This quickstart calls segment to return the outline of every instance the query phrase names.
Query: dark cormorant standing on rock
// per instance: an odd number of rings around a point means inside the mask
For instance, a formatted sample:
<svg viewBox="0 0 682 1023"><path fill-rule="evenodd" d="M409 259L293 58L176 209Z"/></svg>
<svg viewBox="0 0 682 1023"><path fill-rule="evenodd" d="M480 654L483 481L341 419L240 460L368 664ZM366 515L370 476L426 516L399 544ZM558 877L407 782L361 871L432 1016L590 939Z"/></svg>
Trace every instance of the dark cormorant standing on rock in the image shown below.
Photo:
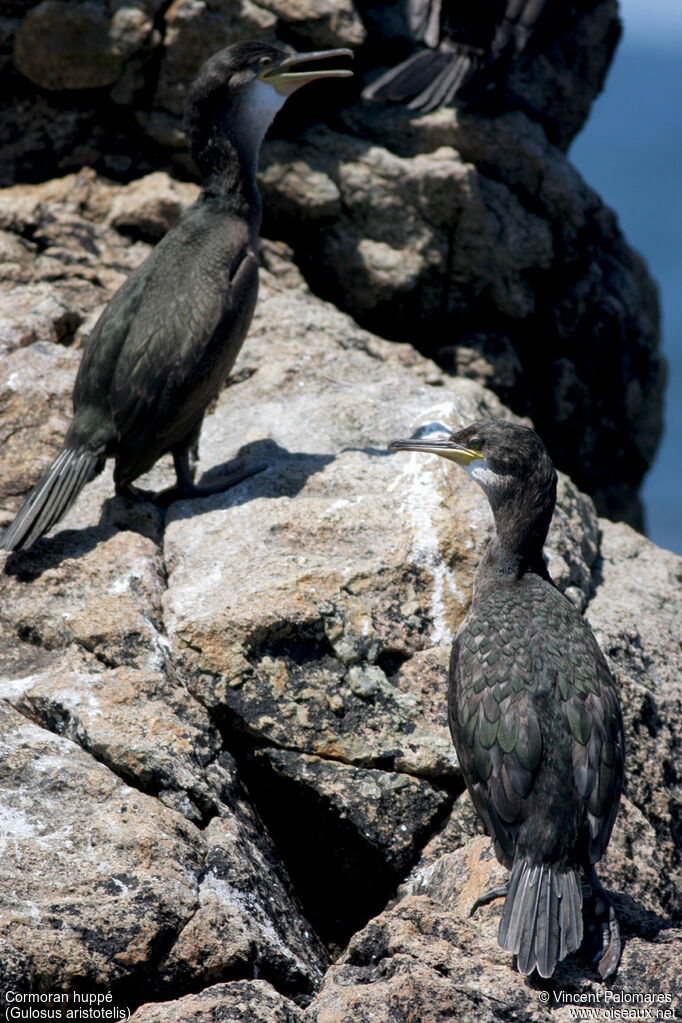
<svg viewBox="0 0 682 1023"><path fill-rule="evenodd" d="M617 691L604 657L586 621L551 581L542 554L556 500L556 473L548 454L534 431L510 422L477 422L445 439L394 441L391 448L436 453L462 465L485 492L495 517L496 535L483 555L475 580L471 608L456 634L450 665L449 724L463 774L476 809L492 839L498 859L512 871L508 884L485 893L473 908L494 897L506 895L499 931L499 944L516 955L518 971L551 977L557 962L580 947L583 937L583 875L593 903L591 918L599 928L598 970L603 978L616 971L620 954L619 928L613 907L598 880L594 866L606 849L618 808L624 773L624 733Z"/></svg>
<svg viewBox="0 0 682 1023"><path fill-rule="evenodd" d="M200 195L114 296L98 321L84 351L73 394L74 417L60 454L30 495L3 537L2 546L8 550L27 548L61 518L86 483L103 468L106 457L116 458L115 479L117 492L129 490L131 482L150 469L164 453L173 452L179 496L214 492L238 481L235 476L209 488L194 487L192 460L206 407L217 396L239 352L254 312L258 282L258 236L262 212L255 178L261 142L274 116L294 90L316 79L349 76L351 70L318 66L321 59L353 56L345 49L294 55L260 42L243 42L220 51L203 65L187 94L185 121L188 147L203 180Z"/></svg>
<svg viewBox="0 0 682 1023"><path fill-rule="evenodd" d="M462 0L407 0L407 21L413 41L424 46L401 63L382 74L363 91L364 98L405 104L409 109L425 113L447 105L470 83L478 82L477 93L494 86L504 80L511 60L523 53L549 0L478 0L474 3L467 3Z"/></svg>

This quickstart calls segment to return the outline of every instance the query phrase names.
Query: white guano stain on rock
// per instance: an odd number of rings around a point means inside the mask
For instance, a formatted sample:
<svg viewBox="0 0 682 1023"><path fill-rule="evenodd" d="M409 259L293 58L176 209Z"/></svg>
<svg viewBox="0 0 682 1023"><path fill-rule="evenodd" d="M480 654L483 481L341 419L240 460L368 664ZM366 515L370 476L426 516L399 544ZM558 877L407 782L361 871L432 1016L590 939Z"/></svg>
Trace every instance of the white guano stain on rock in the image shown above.
<svg viewBox="0 0 682 1023"><path fill-rule="evenodd" d="M435 514L442 500L438 488L434 483L434 466L441 460L435 455L428 455L418 452L411 452L406 465L390 489L398 488L404 495L401 510L411 523L414 531L414 539L410 553L415 564L425 568L433 578L433 589L430 601L430 611L433 627L430 638L434 646L453 642L454 634L448 619L444 594L449 591L458 603L463 604L464 598L456 583L454 574L444 560L439 536L434 523ZM450 434L453 430L443 425L441 419L463 421L455 402L446 402L430 407L422 416L423 424L418 424L414 432L422 426L433 426L425 432Z"/></svg>

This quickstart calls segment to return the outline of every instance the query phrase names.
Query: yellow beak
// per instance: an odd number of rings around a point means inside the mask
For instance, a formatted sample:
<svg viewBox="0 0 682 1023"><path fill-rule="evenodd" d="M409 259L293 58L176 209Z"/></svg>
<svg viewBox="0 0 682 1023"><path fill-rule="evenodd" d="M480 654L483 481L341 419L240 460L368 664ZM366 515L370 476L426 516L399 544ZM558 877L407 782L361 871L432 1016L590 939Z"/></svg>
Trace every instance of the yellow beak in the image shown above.
<svg viewBox="0 0 682 1023"><path fill-rule="evenodd" d="M326 78L345 78L353 76L353 71L347 68L310 68L306 70L297 70L300 66L312 62L340 57L352 59L353 55L351 50L344 48L290 55L278 64L267 68L257 76L262 82L272 85L280 95L288 96L302 86L316 80Z"/></svg>
<svg viewBox="0 0 682 1023"><path fill-rule="evenodd" d="M474 460L481 460L485 457L482 452L458 446L448 439L441 440L433 439L414 439L410 440L400 440L392 441L389 445L390 450L412 450L427 453L433 453L446 458L466 467Z"/></svg>

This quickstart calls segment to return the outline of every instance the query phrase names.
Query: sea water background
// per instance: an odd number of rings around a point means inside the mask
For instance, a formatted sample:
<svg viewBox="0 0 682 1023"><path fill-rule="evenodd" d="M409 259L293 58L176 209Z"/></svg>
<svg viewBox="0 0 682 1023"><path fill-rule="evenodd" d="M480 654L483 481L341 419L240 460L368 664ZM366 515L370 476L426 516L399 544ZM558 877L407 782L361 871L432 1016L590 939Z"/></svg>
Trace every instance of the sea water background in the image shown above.
<svg viewBox="0 0 682 1023"><path fill-rule="evenodd" d="M608 76L605 89L595 103L589 121L572 146L570 157L585 179L617 214L627 241L643 255L660 288L663 318L663 349L668 363L669 379L666 393L665 432L654 466L647 475L643 489L648 535L656 544L682 554L682 0L620 0L624 34Z"/></svg>

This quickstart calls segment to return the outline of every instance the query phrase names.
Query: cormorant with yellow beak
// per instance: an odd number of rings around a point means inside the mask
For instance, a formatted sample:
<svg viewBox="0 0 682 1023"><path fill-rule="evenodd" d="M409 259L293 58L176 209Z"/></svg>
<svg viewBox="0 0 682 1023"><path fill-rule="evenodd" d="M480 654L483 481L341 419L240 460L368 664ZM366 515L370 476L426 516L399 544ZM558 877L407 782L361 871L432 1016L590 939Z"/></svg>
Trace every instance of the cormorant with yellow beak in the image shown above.
<svg viewBox="0 0 682 1023"><path fill-rule="evenodd" d="M218 52L203 65L188 92L185 115L187 144L202 178L200 195L113 297L97 323L85 349L73 391L74 416L60 454L30 494L3 537L2 547L11 550L29 547L64 515L84 485L103 468L106 458L114 457L116 492L124 492L166 452L173 454L179 497L203 494L225 488L244 477L232 477L208 489L194 486L192 461L206 408L218 394L237 357L254 313L258 283L258 237L262 213L256 179L260 146L269 125L290 94L310 81L351 76L351 70L328 65L353 55L344 49L293 55L261 42L242 42Z"/></svg>
<svg viewBox="0 0 682 1023"><path fill-rule="evenodd" d="M595 958L602 978L615 973L620 955L619 927L613 907L597 877L594 866L606 850L618 809L624 774L624 732L617 690L603 654L585 619L552 582L543 559L543 547L555 506L557 475L544 445L532 429L502 421L477 422L443 440L426 438L392 442L392 449L435 453L461 465L484 490L494 514L496 533L483 556L475 578L471 608L456 634L450 662L449 725L471 799L493 842L498 859L511 870L509 883L484 894L472 909L494 897L506 896L499 929L499 944L516 955L518 972L551 977L557 962L580 947L583 939L583 876L592 907L587 920L596 923L601 941Z"/></svg>

